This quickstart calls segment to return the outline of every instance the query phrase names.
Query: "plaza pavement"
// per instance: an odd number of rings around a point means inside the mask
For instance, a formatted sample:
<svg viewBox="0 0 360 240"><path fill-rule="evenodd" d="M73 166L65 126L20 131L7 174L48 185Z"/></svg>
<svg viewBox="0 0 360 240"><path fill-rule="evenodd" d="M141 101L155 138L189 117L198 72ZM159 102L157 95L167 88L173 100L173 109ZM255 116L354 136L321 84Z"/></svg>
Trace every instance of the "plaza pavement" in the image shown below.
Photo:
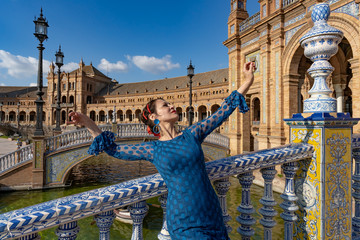
<svg viewBox="0 0 360 240"><path fill-rule="evenodd" d="M17 148L17 143L16 141L12 141L8 139L2 138L0 138L0 157L11 152L15 151ZM26 143L23 143L23 147L24 145Z"/></svg>

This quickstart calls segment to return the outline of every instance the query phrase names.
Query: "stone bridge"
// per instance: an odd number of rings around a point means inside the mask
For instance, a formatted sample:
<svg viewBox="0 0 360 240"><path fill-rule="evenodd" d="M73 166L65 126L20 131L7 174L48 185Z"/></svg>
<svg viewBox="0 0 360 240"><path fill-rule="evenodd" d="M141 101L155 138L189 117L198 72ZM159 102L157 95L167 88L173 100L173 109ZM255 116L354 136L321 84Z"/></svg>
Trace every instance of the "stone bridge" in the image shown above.
<svg viewBox="0 0 360 240"><path fill-rule="evenodd" d="M86 153L93 139L90 134L86 129L80 129L49 138L35 138L34 143L4 156L0 158L0 190L16 190L33 189L66 186L68 178L72 168L89 158L95 157ZM110 125L101 126L102 131L113 131L117 136L116 143L134 144L146 141L156 140L156 138L148 134L144 124L114 124ZM206 160L214 160L223 158L227 156L229 151L229 139L217 133L213 133L207 137L202 145ZM179 126L180 130L184 127Z"/></svg>

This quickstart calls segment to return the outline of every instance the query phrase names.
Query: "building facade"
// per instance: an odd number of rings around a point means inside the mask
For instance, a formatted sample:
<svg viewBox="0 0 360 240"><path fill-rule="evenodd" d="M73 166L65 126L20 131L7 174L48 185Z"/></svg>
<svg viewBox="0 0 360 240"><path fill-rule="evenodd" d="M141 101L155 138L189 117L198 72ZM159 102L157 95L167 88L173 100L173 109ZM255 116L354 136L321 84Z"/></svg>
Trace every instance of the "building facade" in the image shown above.
<svg viewBox="0 0 360 240"><path fill-rule="evenodd" d="M223 44L228 48L229 68L196 74L193 79L193 104L195 112L195 121L201 120L213 113L230 92L239 88L243 81L242 67L246 61L256 62L255 82L245 97L250 108L249 113L243 114L235 112L219 130L230 137L231 149L232 154L278 146L289 142L289 129L282 119L291 118L293 114L302 112L303 100L309 98L308 92L315 81L306 73L312 62L304 56L304 51L298 41L312 27L311 14L312 7L321 0L259 0L260 11L250 17L246 9L247 0L230 0L230 14L228 20L228 38ZM69 73L61 72L61 124L65 124L68 114L72 111L79 111L86 114L98 124L103 124L115 121L119 123L139 123L139 115L147 102L154 98L160 97L174 104L180 116L179 124L184 125L188 124L189 80L187 76L135 83L119 83L106 76L90 64L86 66L81 59L78 69ZM360 92L359 80L360 72L359 50L360 46L359 0L329 0L331 15L328 23L344 32L344 37L339 45L339 51L330 61L335 70L327 80L338 105L338 112L350 112L353 117L360 117ZM36 111L35 101L36 87L0 87L0 121L16 124L34 124ZM46 125L55 125L57 77L53 63L48 74L48 87L44 88L44 119ZM355 126L353 131L360 132L360 126Z"/></svg>
<svg viewBox="0 0 360 240"><path fill-rule="evenodd" d="M155 98L162 98L173 104L179 114L179 125L188 125L189 89L189 78L185 76L151 81L132 83L119 83L103 74L91 64L87 65L81 60L79 68L69 73L61 72L61 88L61 110L60 115L61 125L66 125L69 113L73 111L81 112L87 115L98 124L103 124L115 122L120 123L139 123L141 113L147 102ZM228 69L221 69L209 72L196 74L193 78L192 93L195 121L200 121L216 111L220 106L224 98L228 96ZM19 125L35 124L36 118L36 87L0 87L0 114L1 121ZM44 88L44 124L54 126L56 122L57 80L58 76L52 63L47 77L48 86ZM225 132L226 124L218 130Z"/></svg>
<svg viewBox="0 0 360 240"><path fill-rule="evenodd" d="M255 82L246 97L251 109L250 114L246 115L234 114L230 117L229 135L232 140L232 148L239 152L251 150L255 147L261 149L278 146L289 142L289 129L282 119L291 118L294 113L301 113L303 109L303 100L309 98L308 92L312 86L314 80L308 75L307 70L312 62L304 56L304 51L299 42L300 38L312 28L311 13L312 8L316 3L324 1L308 0L259 0L260 12L250 16L246 10L247 0L230 0L231 11L228 20L228 38L223 44L228 47L229 63L229 91L236 89L241 85L243 80L242 71L243 64L248 61L254 61L258 67L255 73ZM335 70L327 80L330 87L333 92L332 97L337 98L337 112L350 112L353 117L360 117L360 105L354 104L360 102L359 74L359 1L345 0L329 0L331 15L328 23L344 32L344 37L339 45L338 53L330 61ZM358 132L360 128L356 126L353 131Z"/></svg>

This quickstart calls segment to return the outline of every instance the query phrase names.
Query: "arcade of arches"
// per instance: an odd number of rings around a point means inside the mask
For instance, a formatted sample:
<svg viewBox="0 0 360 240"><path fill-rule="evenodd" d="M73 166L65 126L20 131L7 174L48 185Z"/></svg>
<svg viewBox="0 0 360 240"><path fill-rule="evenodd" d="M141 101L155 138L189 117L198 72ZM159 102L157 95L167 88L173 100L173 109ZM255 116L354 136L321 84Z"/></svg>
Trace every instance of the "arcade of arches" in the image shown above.
<svg viewBox="0 0 360 240"><path fill-rule="evenodd" d="M312 28L311 13L311 7L319 1L314 0L294 1L277 1L259 0L260 12L256 19L248 14L246 10L246 0L241 0L242 4L236 4L237 0L230 0L231 11L228 21L228 38L223 44L228 47L229 65L229 87L230 91L239 87L243 79L241 72L241 66L248 61L254 61L258 67L255 73L255 82L246 97L249 104L251 113L247 115L234 114L229 118L230 126L231 148L233 152L241 152L274 147L288 143L289 129L282 119L291 118L294 113L301 113L303 109L303 101L309 97L308 92L311 88L314 81L307 72L312 62L304 56L304 51L299 42L300 38ZM330 62L335 69L327 81L332 93L332 97L337 99L337 112L348 112L354 117L360 117L360 104L353 104L360 102L360 84L354 80L359 78L359 36L359 1L337 0L330 3L331 14L328 23L344 32L344 37L339 45L339 49L336 55L331 58ZM360 126L354 126L354 132L360 132ZM278 11L281 7L283 11Z"/></svg>

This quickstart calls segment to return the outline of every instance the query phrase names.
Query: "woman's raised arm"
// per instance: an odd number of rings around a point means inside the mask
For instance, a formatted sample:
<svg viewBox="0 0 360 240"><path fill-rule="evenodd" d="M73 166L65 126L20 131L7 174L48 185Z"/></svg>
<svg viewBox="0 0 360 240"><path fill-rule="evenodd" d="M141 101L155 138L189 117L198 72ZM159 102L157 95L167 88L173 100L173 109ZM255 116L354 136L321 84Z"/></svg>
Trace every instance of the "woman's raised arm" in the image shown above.
<svg viewBox="0 0 360 240"><path fill-rule="evenodd" d="M189 128L192 134L201 142L215 129L221 125L230 115L238 106L240 112L244 113L248 111L248 108L245 100L243 96L248 91L254 80L254 75L253 73L255 69L255 65L253 62L249 62L244 65L243 71L245 79L245 83L241 85L241 86L237 91L233 91L225 100L217 111L207 118L190 126Z"/></svg>

